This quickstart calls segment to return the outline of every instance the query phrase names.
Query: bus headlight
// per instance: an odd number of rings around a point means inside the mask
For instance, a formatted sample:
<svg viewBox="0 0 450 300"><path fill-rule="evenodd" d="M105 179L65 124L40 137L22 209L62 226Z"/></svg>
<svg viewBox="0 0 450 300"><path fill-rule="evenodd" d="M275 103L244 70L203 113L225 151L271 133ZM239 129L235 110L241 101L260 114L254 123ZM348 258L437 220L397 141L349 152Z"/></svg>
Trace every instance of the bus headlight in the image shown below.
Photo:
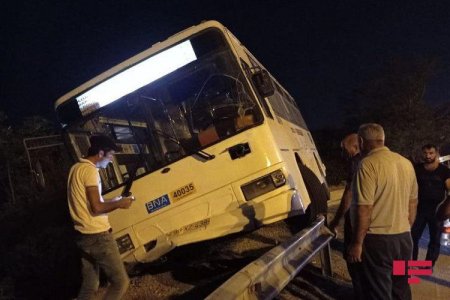
<svg viewBox="0 0 450 300"><path fill-rule="evenodd" d="M279 187L283 186L286 182L286 178L281 170L278 170L259 178L241 186L242 191L246 200L248 201L253 199L259 196L274 190Z"/></svg>
<svg viewBox="0 0 450 300"><path fill-rule="evenodd" d="M129 234L126 234L116 239L116 241L119 251L120 254L124 253L135 248L132 242Z"/></svg>

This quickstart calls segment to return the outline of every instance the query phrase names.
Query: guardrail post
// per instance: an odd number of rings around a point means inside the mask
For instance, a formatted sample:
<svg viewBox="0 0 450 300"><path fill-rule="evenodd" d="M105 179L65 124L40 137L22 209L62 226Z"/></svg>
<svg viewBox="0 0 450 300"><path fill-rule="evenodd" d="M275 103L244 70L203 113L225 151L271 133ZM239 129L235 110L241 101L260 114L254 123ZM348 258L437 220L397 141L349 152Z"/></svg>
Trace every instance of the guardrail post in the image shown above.
<svg viewBox="0 0 450 300"><path fill-rule="evenodd" d="M332 267L331 254L329 242L327 245L323 247L320 251L320 256L322 271L322 275L330 277L333 277Z"/></svg>

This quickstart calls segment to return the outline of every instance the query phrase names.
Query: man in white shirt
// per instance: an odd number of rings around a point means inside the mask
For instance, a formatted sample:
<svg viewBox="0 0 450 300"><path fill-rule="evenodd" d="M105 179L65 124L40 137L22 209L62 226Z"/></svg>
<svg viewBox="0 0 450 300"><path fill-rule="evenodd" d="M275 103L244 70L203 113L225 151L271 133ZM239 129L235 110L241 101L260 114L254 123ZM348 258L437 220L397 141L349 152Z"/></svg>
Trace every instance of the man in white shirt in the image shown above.
<svg viewBox="0 0 450 300"><path fill-rule="evenodd" d="M68 201L70 213L77 233L76 243L82 254L82 284L77 299L92 299L99 286L99 268L104 271L110 284L105 295L105 299L121 299L129 286L129 279L122 261L115 241L113 237L107 214L116 209L128 209L131 205L133 197L117 197L113 199L103 199L101 192L101 183L98 168L106 168L111 161L115 152L119 150L116 144L109 138L105 136L92 136L90 140L91 146L88 151L87 157L82 159L71 168L68 181Z"/></svg>

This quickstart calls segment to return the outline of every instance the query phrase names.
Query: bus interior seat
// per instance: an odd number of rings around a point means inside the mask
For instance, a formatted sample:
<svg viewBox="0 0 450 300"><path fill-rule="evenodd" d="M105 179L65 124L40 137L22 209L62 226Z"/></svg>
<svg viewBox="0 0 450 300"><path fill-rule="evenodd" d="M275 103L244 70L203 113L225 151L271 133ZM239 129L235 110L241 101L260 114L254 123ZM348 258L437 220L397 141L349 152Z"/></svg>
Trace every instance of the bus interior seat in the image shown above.
<svg viewBox="0 0 450 300"><path fill-rule="evenodd" d="M205 146L215 142L219 140L219 136L215 127L214 126L210 126L204 130L201 130L198 134L198 139L201 146Z"/></svg>
<svg viewBox="0 0 450 300"><path fill-rule="evenodd" d="M235 126L237 131L250 126L254 124L255 123L253 114L248 114L250 115L238 116L235 120Z"/></svg>

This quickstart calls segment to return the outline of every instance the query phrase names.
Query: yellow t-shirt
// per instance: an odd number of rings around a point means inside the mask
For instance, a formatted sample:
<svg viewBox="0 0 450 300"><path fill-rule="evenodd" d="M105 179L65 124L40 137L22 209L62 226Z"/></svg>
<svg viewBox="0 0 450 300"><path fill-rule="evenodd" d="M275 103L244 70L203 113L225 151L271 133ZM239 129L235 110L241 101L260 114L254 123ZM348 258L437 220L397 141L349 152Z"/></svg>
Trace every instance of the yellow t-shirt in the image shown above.
<svg viewBox="0 0 450 300"><path fill-rule="evenodd" d="M97 168L91 161L84 159L80 159L80 162L76 163L71 169L69 174L67 191L69 208L74 225L75 230L87 234L93 234L109 230L110 226L107 214L95 215L93 214L87 197L86 190L87 187L98 186L100 195L100 200L103 201L101 194L101 183L99 174Z"/></svg>
<svg viewBox="0 0 450 300"><path fill-rule="evenodd" d="M410 201L417 201L418 188L414 169L410 161L398 154L389 150L387 147L381 147L373 150L361 161L354 178L353 183L353 198L351 214L354 221L356 205L372 205L373 209L368 230L368 234L397 234L410 231L409 217L409 205Z"/></svg>

